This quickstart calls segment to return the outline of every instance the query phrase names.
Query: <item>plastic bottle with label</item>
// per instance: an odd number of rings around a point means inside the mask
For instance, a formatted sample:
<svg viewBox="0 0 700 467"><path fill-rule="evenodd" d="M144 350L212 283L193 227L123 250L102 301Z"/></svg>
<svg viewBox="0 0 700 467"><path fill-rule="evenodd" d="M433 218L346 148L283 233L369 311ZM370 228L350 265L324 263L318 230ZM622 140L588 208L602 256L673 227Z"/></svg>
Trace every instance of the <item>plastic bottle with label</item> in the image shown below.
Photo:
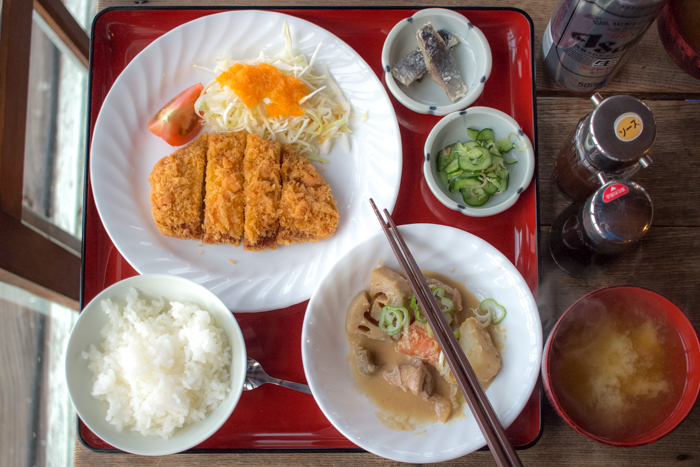
<svg viewBox="0 0 700 467"><path fill-rule="evenodd" d="M556 160L553 173L555 182L563 194L572 201L582 203L597 189L609 180L625 180L630 178L642 167L648 167L652 162L649 153L656 139L656 124L651 110L642 102L631 96L624 95L614 96L604 99L596 92L590 99L596 104L596 109L581 119L569 135Z"/></svg>
<svg viewBox="0 0 700 467"><path fill-rule="evenodd" d="M649 229L653 216L653 205L647 192L634 181L609 181L597 190L583 204L575 203L569 206L557 216L550 230L549 242L551 255L560 268L574 277L589 277L601 272L619 259L620 255L638 242Z"/></svg>
<svg viewBox="0 0 700 467"><path fill-rule="evenodd" d="M589 92L604 86L619 70L627 59L629 50L639 42L665 4L667 0L560 0L549 22L544 34L542 43L545 66L558 84L573 91Z"/></svg>

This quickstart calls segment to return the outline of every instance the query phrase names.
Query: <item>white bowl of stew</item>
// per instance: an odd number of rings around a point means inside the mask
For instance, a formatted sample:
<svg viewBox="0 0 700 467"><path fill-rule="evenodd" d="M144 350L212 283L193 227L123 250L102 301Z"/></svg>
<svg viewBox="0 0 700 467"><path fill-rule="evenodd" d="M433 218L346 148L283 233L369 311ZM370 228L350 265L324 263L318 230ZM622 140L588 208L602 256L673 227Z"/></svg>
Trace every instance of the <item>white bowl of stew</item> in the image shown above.
<svg viewBox="0 0 700 467"><path fill-rule="evenodd" d="M357 246L339 261L319 284L309 302L302 330L302 358L308 383L319 406L331 423L351 441L367 451L394 461L421 463L439 462L463 456L484 446L485 440L466 404L454 408L449 419L444 423L413 412L402 414L387 408L378 395L367 391L368 384L360 378L345 328L346 310L355 296L362 290L369 290L372 270L383 265L399 272L399 266L384 234L380 233ZM542 328L536 304L528 285L510 261L491 245L476 236L452 227L429 224L413 224L399 227L419 266L473 296L471 304L490 298L494 299L508 311L499 325L500 341L494 341L500 354L501 366L497 374L486 384L486 394L505 428L515 420L527 403L538 379L542 347ZM391 371L391 365L384 365L378 372Z"/></svg>

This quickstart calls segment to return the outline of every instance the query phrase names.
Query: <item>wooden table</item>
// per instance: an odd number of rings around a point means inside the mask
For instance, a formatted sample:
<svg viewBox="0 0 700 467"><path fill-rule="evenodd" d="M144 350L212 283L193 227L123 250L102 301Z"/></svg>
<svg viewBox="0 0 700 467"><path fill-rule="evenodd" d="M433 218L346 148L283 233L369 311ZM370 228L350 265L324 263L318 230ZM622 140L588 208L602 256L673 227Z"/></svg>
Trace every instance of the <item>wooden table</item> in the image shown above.
<svg viewBox="0 0 700 467"><path fill-rule="evenodd" d="M575 279L560 271L548 253L548 233L554 217L569 204L551 182L553 161L567 134L580 118L593 109L588 97L563 90L545 73L541 58L541 38L557 0L472 0L468 2L423 0L418 1L394 1L391 5L418 8L430 6L511 6L525 10L532 18L535 26L537 81L537 110L541 223L539 308L546 337L555 320L580 296L603 286L629 284L643 286L663 294L680 306L696 328L700 328L700 174L700 82L683 73L664 52L654 24L635 48L623 70L601 91L602 95L630 94L644 100L654 113L658 127L657 140L652 153L654 164L634 178L649 192L655 207L652 227L639 247L601 275L588 279ZM675 463L700 466L700 408L696 405L686 420L671 434L651 445L628 449L608 447L584 438L567 425L545 401L543 405L543 434L535 446L518 452L524 464L536 466L644 465L667 466ZM280 453L175 455L164 458L148 458L125 454L96 454L76 441L75 466L153 466L163 463L173 466L198 465L282 466L299 465L385 466L395 463L367 453ZM302 2L280 0L275 2L261 1L258 5L355 5L377 5L369 0L359 1L325 0ZM244 1L219 0L189 1L148 0L147 6L186 5L247 5ZM477 452L445 464L452 465L494 465L491 453ZM134 0L99 0L98 9L116 6L134 7Z"/></svg>

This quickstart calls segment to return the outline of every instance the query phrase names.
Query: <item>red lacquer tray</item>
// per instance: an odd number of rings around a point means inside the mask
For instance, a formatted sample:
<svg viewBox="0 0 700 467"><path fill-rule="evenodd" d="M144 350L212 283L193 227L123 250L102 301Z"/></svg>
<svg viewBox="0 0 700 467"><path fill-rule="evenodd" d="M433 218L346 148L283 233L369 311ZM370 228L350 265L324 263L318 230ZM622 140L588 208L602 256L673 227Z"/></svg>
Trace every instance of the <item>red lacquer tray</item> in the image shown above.
<svg viewBox="0 0 700 467"><path fill-rule="evenodd" d="M537 176L513 208L499 215L486 218L470 218L444 207L431 193L422 175L423 148L426 137L440 117L416 114L402 106L391 96L397 114L403 145L403 170L400 189L393 216L398 224L431 223L454 226L481 237L496 247L516 265L536 297L538 282L538 227ZM231 417L216 434L189 452L220 452L262 450L360 450L331 425L310 396L273 385L265 385L252 391L245 391ZM514 9L454 9L462 13L486 35L492 51L493 68L482 95L473 105L497 108L512 116L536 146L533 45L533 23L524 12ZM202 16L218 13L221 9L111 9L101 12L93 23L90 71L88 134L90 138L102 103L116 78L136 55L154 40L177 26ZM284 309L258 313L237 313L236 317L243 331L249 356L258 360L271 375L287 380L305 382L301 356L300 335L307 301ZM291 8L275 10L307 20L332 32L356 50L383 81L384 77L380 59L383 43L388 33L397 22L412 15L416 10L384 8L380 9L333 9ZM118 252L106 232L99 217L88 180L86 186L83 250L82 306L110 285L137 273ZM535 444L541 432L541 394L539 383L524 410L507 431L512 444L521 449ZM99 439L78 419L78 433L85 447L98 451L115 449Z"/></svg>

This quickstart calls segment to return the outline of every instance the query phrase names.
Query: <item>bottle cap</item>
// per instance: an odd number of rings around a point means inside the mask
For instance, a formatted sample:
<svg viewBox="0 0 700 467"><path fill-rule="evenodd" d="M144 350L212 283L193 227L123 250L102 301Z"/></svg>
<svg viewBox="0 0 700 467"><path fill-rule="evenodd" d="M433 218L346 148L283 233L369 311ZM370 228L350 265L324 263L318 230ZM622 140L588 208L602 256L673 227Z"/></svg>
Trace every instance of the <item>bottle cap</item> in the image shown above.
<svg viewBox="0 0 700 467"><path fill-rule="evenodd" d="M613 96L603 100L598 93L591 98L597 105L596 109L592 112L589 125L589 139L584 145L592 145L587 152L591 162L605 172L617 172L625 169L639 162L646 167L651 161L646 157L655 140L656 134L656 124L651 110L641 101L631 96L625 95Z"/></svg>
<svg viewBox="0 0 700 467"><path fill-rule="evenodd" d="M595 191L587 200L583 209L583 227L587 235L593 243L592 247L603 253L612 254L622 251L640 239L649 229L653 215L653 205L650 197L642 187L634 182L627 180L615 180L607 183Z"/></svg>

